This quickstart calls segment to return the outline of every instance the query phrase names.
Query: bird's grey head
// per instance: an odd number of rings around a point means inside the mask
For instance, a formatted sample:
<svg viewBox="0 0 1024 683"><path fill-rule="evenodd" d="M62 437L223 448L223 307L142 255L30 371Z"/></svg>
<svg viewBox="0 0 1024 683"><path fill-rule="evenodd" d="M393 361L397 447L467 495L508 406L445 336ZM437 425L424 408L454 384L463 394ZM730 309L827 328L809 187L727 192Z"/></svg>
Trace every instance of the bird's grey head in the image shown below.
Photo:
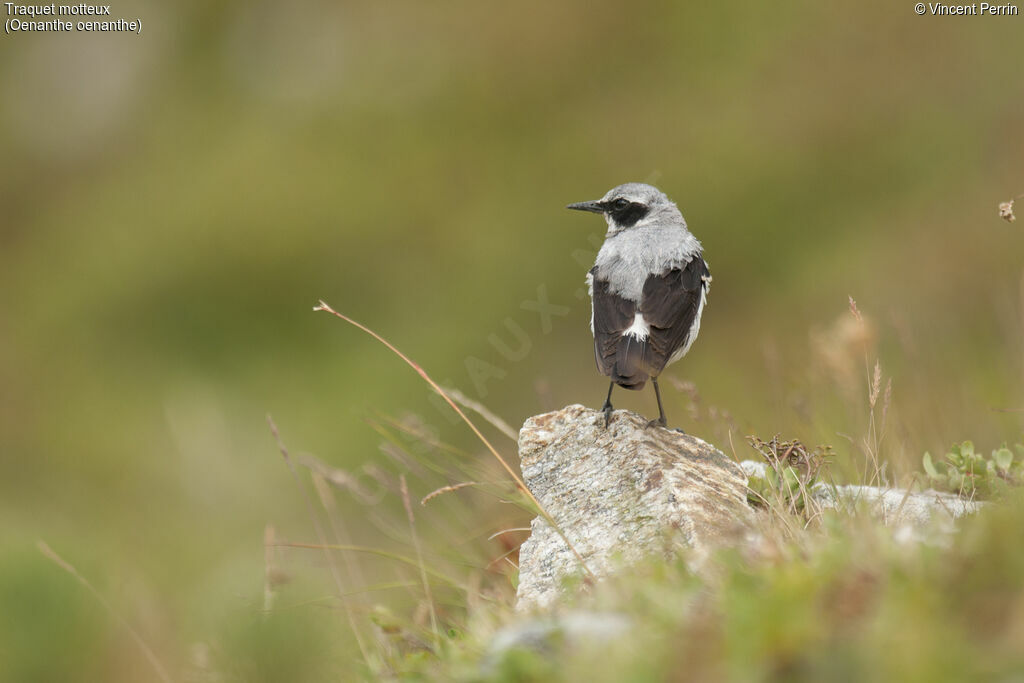
<svg viewBox="0 0 1024 683"><path fill-rule="evenodd" d="M675 204L663 193L651 185L640 183L626 183L610 190L599 200L581 202L568 205L568 209L587 211L603 214L607 220L610 234L631 228L652 225L663 225L667 227L686 226L681 214Z"/></svg>

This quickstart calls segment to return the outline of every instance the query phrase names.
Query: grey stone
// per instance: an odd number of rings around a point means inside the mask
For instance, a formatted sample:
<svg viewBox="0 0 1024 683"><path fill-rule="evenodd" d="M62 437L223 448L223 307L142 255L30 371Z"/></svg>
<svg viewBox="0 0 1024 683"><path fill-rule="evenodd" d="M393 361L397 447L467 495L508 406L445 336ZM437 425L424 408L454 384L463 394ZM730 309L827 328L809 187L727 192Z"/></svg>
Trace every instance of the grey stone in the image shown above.
<svg viewBox="0 0 1024 683"><path fill-rule="evenodd" d="M615 411L606 429L603 414L576 404L528 419L519 433L519 451L524 481L597 578L607 576L618 567L654 554L670 557L678 552L698 572L712 548L739 543L749 531L752 512L746 503L746 475L740 466L701 439L649 424L646 418L628 411ZM517 609L551 606L558 596L565 577L582 574L582 565L561 536L540 516L532 521L530 538L521 546Z"/></svg>

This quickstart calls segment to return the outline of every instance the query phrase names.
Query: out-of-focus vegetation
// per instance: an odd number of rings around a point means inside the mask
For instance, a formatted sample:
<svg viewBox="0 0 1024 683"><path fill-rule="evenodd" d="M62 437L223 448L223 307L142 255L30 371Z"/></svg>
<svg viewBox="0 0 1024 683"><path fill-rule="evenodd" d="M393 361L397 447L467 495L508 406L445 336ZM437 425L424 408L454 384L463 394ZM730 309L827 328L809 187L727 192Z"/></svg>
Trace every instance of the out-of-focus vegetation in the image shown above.
<svg viewBox="0 0 1024 683"><path fill-rule="evenodd" d="M1016 444L1012 450L1005 445L991 451L990 457L975 451L972 441L966 441L954 445L942 460L935 461L927 451L923 457L923 466L930 484L936 488L948 490L966 497L992 497L1006 492L1008 488L1024 484L1024 445Z"/></svg>
<svg viewBox="0 0 1024 683"><path fill-rule="evenodd" d="M703 244L715 279L698 342L664 384L670 420L732 452L747 434L782 434L834 447L836 476L902 483L920 477L921 455L969 437L982 444L1019 441L1024 397L1022 239L1015 224L998 219L998 204L1024 191L1020 17L918 17L911 5L583 3L322 3L121 3L112 12L143 19L143 34L21 34L0 36L0 673L12 681L152 679L154 670L130 634L80 583L36 550L41 538L93 585L178 680L326 680L383 671L408 631L387 622L430 624L420 567L427 575L439 630L468 627L465 615L508 604L526 513L501 470L408 369L364 334L310 308L320 299L381 332L435 376L515 425L533 413L575 402L599 405L605 385L593 366L582 281L604 226L561 208L629 180L653 181L675 199ZM881 565L900 603L879 602L877 637L943 634L898 626L932 616L948 599L999 611L1018 590L1004 572L1022 557L1013 543L972 545L967 535L952 550L974 548L968 584L926 578L945 564ZM826 637L772 625L797 598L808 566L782 567L763 577L738 571L726 631L751 662L778 644L770 638ZM893 387L886 429L863 398L869 359L880 358ZM897 648L894 656L955 656L948 639ZM297 488L266 425L271 413L296 469ZM623 393L615 406L653 412L653 396ZM407 476L415 526L408 523L398 481ZM474 482L416 506L436 488ZM858 323L845 308L851 294L865 315ZM326 543L347 548L333 551L281 545Z"/></svg>
<svg viewBox="0 0 1024 683"><path fill-rule="evenodd" d="M936 681L1013 680L1024 666L1020 642L1024 620L1024 563L1015 539L1024 515L1018 498L1002 507L988 509L964 523L962 532L947 546L906 543L890 530L828 511L820 519L823 533L806 535L801 543L770 543L770 553L756 563L727 552L715 560L715 580L698 580L679 563L652 562L599 585L592 595L568 607L585 610L594 621L610 614L627 615L632 621L624 632L582 643L559 631L500 652L491 646L496 621L491 613L477 615L468 634L459 632L447 638L440 663L409 654L395 660L406 676L440 680L483 680L510 681Z"/></svg>

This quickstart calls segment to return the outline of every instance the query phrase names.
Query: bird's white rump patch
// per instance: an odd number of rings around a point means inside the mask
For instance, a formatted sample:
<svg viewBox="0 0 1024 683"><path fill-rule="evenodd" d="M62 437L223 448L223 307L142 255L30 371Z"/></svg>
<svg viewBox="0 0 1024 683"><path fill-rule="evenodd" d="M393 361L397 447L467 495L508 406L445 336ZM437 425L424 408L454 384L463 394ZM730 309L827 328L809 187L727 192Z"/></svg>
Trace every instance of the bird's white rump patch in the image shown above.
<svg viewBox="0 0 1024 683"><path fill-rule="evenodd" d="M648 337L650 333L650 326L645 320L640 312L636 312L633 324L623 332L623 336L631 336L640 341L645 341Z"/></svg>

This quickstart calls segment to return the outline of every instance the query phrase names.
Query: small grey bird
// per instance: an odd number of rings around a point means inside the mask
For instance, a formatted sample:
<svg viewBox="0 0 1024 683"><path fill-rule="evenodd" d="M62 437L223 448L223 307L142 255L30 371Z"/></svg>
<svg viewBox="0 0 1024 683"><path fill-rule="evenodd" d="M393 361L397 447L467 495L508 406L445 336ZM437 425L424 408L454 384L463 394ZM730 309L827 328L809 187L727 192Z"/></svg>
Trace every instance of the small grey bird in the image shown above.
<svg viewBox="0 0 1024 683"><path fill-rule="evenodd" d="M652 422L667 427L657 379L665 367L683 357L696 339L711 280L710 272L702 256L702 246L690 232L677 206L655 187L639 183L628 183L612 189L600 200L570 204L567 208L603 214L608 224L605 240L586 279L592 300L591 330L594 336L596 362L600 372L611 379L607 397L602 409L607 427L612 414L611 393L616 384L629 390L641 390L651 378L658 402L659 418Z"/></svg>

